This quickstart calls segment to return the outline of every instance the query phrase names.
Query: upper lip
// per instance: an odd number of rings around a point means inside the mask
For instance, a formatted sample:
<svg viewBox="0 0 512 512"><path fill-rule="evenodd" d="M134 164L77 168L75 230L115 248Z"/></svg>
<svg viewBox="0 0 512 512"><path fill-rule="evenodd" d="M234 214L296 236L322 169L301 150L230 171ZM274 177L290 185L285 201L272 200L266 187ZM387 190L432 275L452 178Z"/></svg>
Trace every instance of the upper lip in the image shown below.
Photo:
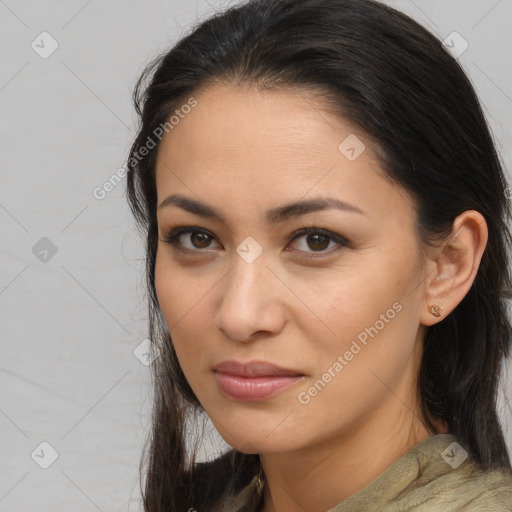
<svg viewBox="0 0 512 512"><path fill-rule="evenodd" d="M213 370L222 373L239 376L246 377L271 376L303 376L303 373L293 370L280 367L272 363L261 361L251 361L243 363L232 360L224 361L214 366Z"/></svg>

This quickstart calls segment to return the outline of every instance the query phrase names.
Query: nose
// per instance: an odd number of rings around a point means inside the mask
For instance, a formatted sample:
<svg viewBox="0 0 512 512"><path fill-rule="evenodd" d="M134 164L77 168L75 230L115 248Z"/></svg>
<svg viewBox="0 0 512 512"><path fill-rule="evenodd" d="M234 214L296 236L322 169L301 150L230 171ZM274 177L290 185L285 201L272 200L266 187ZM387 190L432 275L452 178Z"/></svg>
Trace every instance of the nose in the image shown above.
<svg viewBox="0 0 512 512"><path fill-rule="evenodd" d="M285 295L279 280L267 265L266 258L262 255L250 264L236 254L233 267L222 280L223 284L220 288L221 298L215 316L215 326L231 339L242 342L248 342L260 337L279 334L286 323L284 300Z"/></svg>

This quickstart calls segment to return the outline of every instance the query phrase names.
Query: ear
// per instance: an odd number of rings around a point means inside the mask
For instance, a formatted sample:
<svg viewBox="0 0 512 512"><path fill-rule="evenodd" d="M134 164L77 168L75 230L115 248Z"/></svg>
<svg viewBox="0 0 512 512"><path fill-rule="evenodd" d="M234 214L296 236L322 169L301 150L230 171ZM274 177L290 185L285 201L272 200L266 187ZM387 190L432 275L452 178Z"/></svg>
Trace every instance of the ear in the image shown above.
<svg viewBox="0 0 512 512"><path fill-rule="evenodd" d="M466 295L474 282L488 238L488 229L484 217L478 212L474 210L467 210L458 216L453 222L452 233L448 240L436 249L434 257L429 260L427 267L428 271L424 286L424 303L420 317L420 323L427 326L433 325L442 320L453 311ZM433 315L431 308L434 305L440 306L437 310L439 316ZM436 307L432 310L436 314Z"/></svg>

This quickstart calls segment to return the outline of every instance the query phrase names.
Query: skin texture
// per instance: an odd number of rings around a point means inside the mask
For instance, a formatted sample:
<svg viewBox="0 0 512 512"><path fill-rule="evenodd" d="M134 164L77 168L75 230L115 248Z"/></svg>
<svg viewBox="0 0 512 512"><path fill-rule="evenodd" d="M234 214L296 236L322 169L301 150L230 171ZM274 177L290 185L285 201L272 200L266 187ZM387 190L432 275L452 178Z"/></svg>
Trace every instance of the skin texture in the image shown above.
<svg viewBox="0 0 512 512"><path fill-rule="evenodd" d="M406 191L384 178L368 137L346 121L327 112L317 97L306 91L261 92L245 86L215 84L196 94L197 106L165 136L159 149L156 173L158 204L173 193L210 205L224 216L224 221L191 213L173 204L158 208L159 240L156 265L156 285L159 302L185 376L219 433L229 444L242 451L260 454L266 479L264 511L305 510L323 512L367 485L404 453L431 434L421 423L415 389L425 327L441 320L457 306L473 283L487 239L486 223L480 213L468 210L455 219L452 237L424 257L416 230L415 203ZM229 359L242 362L267 361L305 375L299 382L272 398L256 402L235 400L224 395L216 383L213 365ZM268 222L265 211L293 201L331 197L353 204L364 213L329 209L292 217L274 225ZM338 372L333 368L365 328L385 324L379 329ZM305 227L323 228L346 239L349 245L303 235L294 240L294 233ZM351 162L337 147L351 133L366 145L361 155ZM175 226L195 226L207 231L211 237L185 233L178 237L184 250L163 241ZM250 235L261 247L262 253L249 264L235 249ZM330 369L331 379L305 404L298 400ZM436 303L444 308L439 319L428 312L428 305ZM394 316L382 318L395 305ZM440 422L437 432L449 431Z"/></svg>

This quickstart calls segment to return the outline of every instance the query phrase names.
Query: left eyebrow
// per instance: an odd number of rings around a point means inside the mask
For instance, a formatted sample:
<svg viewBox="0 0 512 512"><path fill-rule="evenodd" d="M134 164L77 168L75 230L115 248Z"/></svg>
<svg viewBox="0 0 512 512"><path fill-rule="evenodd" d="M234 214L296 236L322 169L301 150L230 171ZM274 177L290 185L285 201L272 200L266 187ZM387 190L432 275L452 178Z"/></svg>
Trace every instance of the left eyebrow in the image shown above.
<svg viewBox="0 0 512 512"><path fill-rule="evenodd" d="M276 224L284 221L291 217L305 215L312 212L331 209L336 209L353 213L366 214L361 209L356 206L341 200L334 198L314 198L309 200L302 200L271 209L266 212L267 221L271 224ZM210 205L177 194L173 194L164 199L158 207L161 208L171 205L175 205L191 213L209 218L214 218L224 223L226 222L224 215L216 210Z"/></svg>
<svg viewBox="0 0 512 512"><path fill-rule="evenodd" d="M267 219L269 223L274 224L281 222L293 216L298 216L307 214L311 212L332 209L337 209L354 213L365 214L362 210L356 206L341 200L334 198L316 198L308 200L302 200L275 208L267 211Z"/></svg>

